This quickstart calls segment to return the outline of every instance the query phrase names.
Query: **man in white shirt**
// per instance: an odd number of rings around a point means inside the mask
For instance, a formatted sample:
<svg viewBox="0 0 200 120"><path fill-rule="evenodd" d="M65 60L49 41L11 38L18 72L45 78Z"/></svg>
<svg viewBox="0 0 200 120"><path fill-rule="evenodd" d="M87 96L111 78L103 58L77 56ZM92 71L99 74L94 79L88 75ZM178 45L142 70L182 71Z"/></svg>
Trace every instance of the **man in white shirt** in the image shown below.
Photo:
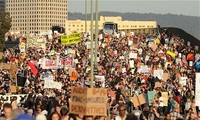
<svg viewBox="0 0 200 120"><path fill-rule="evenodd" d="M125 105L122 105L118 107L119 115L115 117L115 120L125 120L127 116L126 112L126 108Z"/></svg>

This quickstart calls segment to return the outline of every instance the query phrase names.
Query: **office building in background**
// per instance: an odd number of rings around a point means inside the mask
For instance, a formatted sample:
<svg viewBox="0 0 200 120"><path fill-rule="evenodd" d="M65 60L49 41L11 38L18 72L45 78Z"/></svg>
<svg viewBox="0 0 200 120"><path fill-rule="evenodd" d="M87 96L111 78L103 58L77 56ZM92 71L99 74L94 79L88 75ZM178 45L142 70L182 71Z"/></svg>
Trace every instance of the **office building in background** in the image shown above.
<svg viewBox="0 0 200 120"><path fill-rule="evenodd" d="M12 19L12 26L10 32L19 32L24 34L25 33L43 33L50 32L53 25L54 26L58 26L63 27L65 26L65 22L68 18L67 0L6 0L6 11L11 13L10 14Z"/></svg>

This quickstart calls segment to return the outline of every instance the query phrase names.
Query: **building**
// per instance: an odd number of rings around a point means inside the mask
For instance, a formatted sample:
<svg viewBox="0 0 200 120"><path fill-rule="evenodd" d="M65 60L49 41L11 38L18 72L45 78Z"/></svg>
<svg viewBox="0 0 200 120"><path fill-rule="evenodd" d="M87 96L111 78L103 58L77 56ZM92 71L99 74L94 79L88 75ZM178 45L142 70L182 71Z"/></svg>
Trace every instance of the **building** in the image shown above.
<svg viewBox="0 0 200 120"><path fill-rule="evenodd" d="M0 0L0 10L3 12L5 12L5 0Z"/></svg>
<svg viewBox="0 0 200 120"><path fill-rule="evenodd" d="M24 34L25 33L42 33L51 31L51 27L54 26L66 27L65 26L65 22L68 18L67 7L67 0L6 0L6 11L11 13L10 14L12 19L12 26L10 32L19 32Z"/></svg>
<svg viewBox="0 0 200 120"><path fill-rule="evenodd" d="M122 17L118 16L114 17L108 16L110 17L100 16L100 20L98 22L98 28L99 30L103 29L103 24L106 22L113 22L118 24L118 27L119 31L123 31L130 32L130 31L144 33L150 32L151 33L156 31L157 26L157 22L155 21L124 21L123 22ZM66 20L65 27L66 31L70 31L85 32L85 20ZM87 32L89 32L91 28L90 27L91 21L86 21L87 27L86 25ZM93 21L94 28L95 30L95 21Z"/></svg>

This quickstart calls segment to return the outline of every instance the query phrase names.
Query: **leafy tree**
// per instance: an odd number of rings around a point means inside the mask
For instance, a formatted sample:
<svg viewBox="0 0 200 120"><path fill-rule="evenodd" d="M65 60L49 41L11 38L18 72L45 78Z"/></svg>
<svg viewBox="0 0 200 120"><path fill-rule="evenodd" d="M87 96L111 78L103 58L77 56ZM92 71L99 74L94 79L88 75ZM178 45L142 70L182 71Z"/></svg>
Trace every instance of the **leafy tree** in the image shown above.
<svg viewBox="0 0 200 120"><path fill-rule="evenodd" d="M3 51L5 40L5 35L10 29L12 25L11 24L12 19L11 18L9 13L7 12L0 11L0 51Z"/></svg>

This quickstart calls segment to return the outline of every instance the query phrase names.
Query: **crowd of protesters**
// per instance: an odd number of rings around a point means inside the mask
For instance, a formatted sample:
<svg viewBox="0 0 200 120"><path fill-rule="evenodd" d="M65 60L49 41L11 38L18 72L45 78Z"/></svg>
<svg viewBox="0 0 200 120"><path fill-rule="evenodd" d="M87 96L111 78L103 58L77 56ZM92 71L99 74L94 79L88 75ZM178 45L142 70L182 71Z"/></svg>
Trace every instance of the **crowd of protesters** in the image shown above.
<svg viewBox="0 0 200 120"><path fill-rule="evenodd" d="M90 48L88 48L89 39L89 35L83 37L80 43L69 45L62 45L60 36L58 35L46 40L46 49L42 49L34 47L27 47L25 59L20 57L20 49L18 48L12 51L8 49L4 51L3 62L6 63L15 63L18 67L17 74L21 74L28 79L24 87L17 90L15 94L28 94L27 99L19 105L16 104L16 100L11 103L6 103L1 105L2 118L0 120L9 120L14 119L19 120L22 118L29 120L33 119L40 120L93 120L91 119L101 120L108 119L108 115L110 120L126 120L124 119L135 120L139 119L146 120L154 120L158 119L173 120L200 120L200 115L199 108L195 103L195 73L200 69L195 65L200 59L200 53L191 46L187 45L184 40L174 35L170 36L163 32L158 38L150 39L147 34L137 34L114 36L110 36L106 38L99 39L98 48L98 54L97 67L95 67L96 73L98 75L105 76L105 82L98 81L98 79L95 79L94 87L96 88L105 87L115 92L115 98L108 94L108 98L109 108L107 116L88 116L72 114L69 113L69 103L71 91L71 86L82 87L90 87ZM39 59L44 57L50 59L56 59L56 53L59 53L60 58L64 58L68 53L69 49L75 51L74 57L78 62L74 63L72 67L76 69L78 76L77 80L70 81L69 68L53 69L42 69L40 64L35 65L39 72L35 77L28 66L28 61L37 61L39 64ZM1 95L11 94L10 91L10 85L14 84L15 80L12 79L8 70L2 69L0 71L0 91ZM150 107L148 103L135 107L130 98L137 95L145 93L154 90L157 92ZM54 81L62 82L62 90L54 89L44 89L44 80L40 77L45 73L52 74L54 77ZM153 71L160 68L170 75L167 81L154 77ZM167 91L169 96L168 101L168 106L164 106L163 103L162 91ZM150 72L146 73L139 72L139 68L141 64L148 66ZM186 84L185 86L179 84L179 77L187 77ZM137 53L137 57L129 59L129 54L132 52ZM168 50L176 54L174 57L166 53ZM152 42L157 46L155 49L148 45ZM156 89L155 85L156 82L160 82L161 86ZM130 67L130 61L134 61L134 67ZM126 94L122 94L122 90L126 90ZM21 37L22 40L26 41L26 38Z"/></svg>

